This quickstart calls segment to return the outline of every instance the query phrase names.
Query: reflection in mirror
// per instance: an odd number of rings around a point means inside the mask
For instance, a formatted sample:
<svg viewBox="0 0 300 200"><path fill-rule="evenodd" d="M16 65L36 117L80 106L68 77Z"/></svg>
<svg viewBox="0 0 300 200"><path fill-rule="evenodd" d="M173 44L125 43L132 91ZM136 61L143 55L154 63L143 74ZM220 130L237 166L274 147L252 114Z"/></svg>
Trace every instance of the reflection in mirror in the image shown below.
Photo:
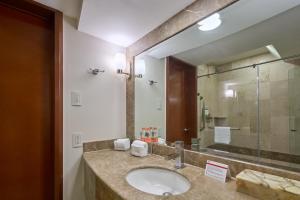
<svg viewBox="0 0 300 200"><path fill-rule="evenodd" d="M135 137L143 139L144 137L147 142L151 138L153 133L155 138L166 138L165 131L165 78L165 58L160 59L154 58L150 56L141 54L135 58L135 70L140 67L140 63L143 63L144 69L144 75L141 77L135 79Z"/></svg>
<svg viewBox="0 0 300 200"><path fill-rule="evenodd" d="M177 140L185 141L185 148L198 151L254 162L259 162L264 164L291 170L300 171L300 28L298 24L300 17L300 2L291 0L274 2L255 0L251 1L241 0L224 9L218 13L221 21L215 29L203 31L202 22L193 26L137 56L135 60L144 59L146 64L146 72L142 79L136 79L135 90L135 127L136 137L152 137L151 130L142 128L155 127L159 130L156 135L172 143Z"/></svg>

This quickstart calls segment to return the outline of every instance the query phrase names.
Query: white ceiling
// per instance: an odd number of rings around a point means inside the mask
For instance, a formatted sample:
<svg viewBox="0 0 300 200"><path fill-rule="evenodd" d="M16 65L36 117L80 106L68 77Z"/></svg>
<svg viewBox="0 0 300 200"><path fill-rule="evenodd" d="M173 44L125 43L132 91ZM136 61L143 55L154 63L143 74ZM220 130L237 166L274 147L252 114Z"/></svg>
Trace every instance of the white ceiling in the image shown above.
<svg viewBox="0 0 300 200"><path fill-rule="evenodd" d="M255 56L263 54L270 53L268 49L266 47L263 47L255 49L240 53L240 52L231 56L218 57L217 59L214 59L213 60L209 62L204 62L210 66L217 66L221 65L235 61L244 59ZM188 58L184 58L180 57L181 55L178 56L179 59L188 60ZM195 64L193 65L199 65L197 61L192 62L190 62ZM213 56L216 58L215 55ZM178 55L174 56L177 57L177 56Z"/></svg>
<svg viewBox="0 0 300 200"><path fill-rule="evenodd" d="M112 43L125 47L130 45L157 27L168 19L193 2L195 0L83 0L78 30L87 33L105 40Z"/></svg>
<svg viewBox="0 0 300 200"><path fill-rule="evenodd" d="M300 26L297 26L300 18L300 5L281 14L236 33L221 39L199 47L175 55L176 58L182 59L195 65L206 63L207 64L217 64L229 62L228 58L232 58L232 60L236 60L235 56L240 54L246 52L269 45L273 45L279 53L281 57L291 56L300 53Z"/></svg>
<svg viewBox="0 0 300 200"><path fill-rule="evenodd" d="M300 0L250 0L240 0L240 1L219 12L223 22L221 26L217 29L212 31L204 32L199 31L196 25L145 52L145 54L158 58L162 58L170 55L174 55L179 58L195 65L212 62L218 62L232 56L270 44L274 45L283 57L291 53L291 46L300 47L300 26L295 25L299 23L300 15L300 7L288 10L300 4Z"/></svg>

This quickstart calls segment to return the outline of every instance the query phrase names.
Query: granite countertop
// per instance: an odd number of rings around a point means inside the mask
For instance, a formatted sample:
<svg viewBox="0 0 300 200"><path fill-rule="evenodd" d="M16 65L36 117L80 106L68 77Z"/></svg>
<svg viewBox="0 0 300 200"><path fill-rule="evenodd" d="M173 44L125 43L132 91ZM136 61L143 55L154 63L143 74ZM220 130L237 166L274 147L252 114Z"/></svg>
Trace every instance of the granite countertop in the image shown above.
<svg viewBox="0 0 300 200"><path fill-rule="evenodd" d="M156 155L151 155L141 158L131 156L129 152L125 152L109 150L99 150L101 151L87 152L83 154L83 158L87 164L99 179L100 179L113 191L126 200L157 200L161 199L184 200L254 200L255 198L249 196L238 192L236 192L236 182L232 180L226 183L222 183L208 177L204 176L204 169L187 164L185 168L176 170L174 167L174 160L167 161L163 157ZM180 195L166 197L153 195L145 193L134 188L128 184L125 178L128 172L137 168L143 168L146 167L160 167L176 171L186 177L191 183L191 187L189 191Z"/></svg>

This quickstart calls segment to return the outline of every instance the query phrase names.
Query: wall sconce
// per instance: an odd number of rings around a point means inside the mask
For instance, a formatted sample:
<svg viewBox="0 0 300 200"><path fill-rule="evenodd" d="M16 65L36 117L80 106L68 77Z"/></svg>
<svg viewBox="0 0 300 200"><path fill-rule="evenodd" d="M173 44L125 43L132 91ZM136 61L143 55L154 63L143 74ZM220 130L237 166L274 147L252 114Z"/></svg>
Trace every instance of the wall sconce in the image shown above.
<svg viewBox="0 0 300 200"><path fill-rule="evenodd" d="M136 60L135 65L135 77L138 78L142 78L143 76L144 75L145 75L146 68L145 61L141 59L140 60Z"/></svg>
<svg viewBox="0 0 300 200"><path fill-rule="evenodd" d="M88 73L95 75L98 75L99 73L103 73L106 71L104 69L94 68L89 68Z"/></svg>
<svg viewBox="0 0 300 200"><path fill-rule="evenodd" d="M152 80L148 80L149 85L153 85L159 83L156 81Z"/></svg>
<svg viewBox="0 0 300 200"><path fill-rule="evenodd" d="M114 66L117 70L117 73L120 74L124 74L128 76L129 79L131 76L131 69L129 73L125 72L124 71L126 67L126 58L125 54L121 53L116 53L115 57L114 58Z"/></svg>

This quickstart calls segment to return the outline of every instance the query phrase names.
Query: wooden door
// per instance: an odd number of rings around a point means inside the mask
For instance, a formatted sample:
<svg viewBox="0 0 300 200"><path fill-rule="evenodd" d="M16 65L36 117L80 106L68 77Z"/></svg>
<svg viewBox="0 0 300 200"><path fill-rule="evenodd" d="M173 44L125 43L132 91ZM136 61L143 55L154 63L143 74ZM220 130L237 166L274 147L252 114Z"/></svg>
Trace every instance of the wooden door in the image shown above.
<svg viewBox="0 0 300 200"><path fill-rule="evenodd" d="M0 143L0 195L1 200L53 200L60 196L55 190L60 186L56 188L55 184L56 180L55 175L61 176L58 163L55 167L55 162L60 159L56 155L58 148L57 143L60 143L55 133L60 133L56 119L60 121L60 115L56 109L62 109L57 105L62 103L58 92L57 84L61 85L60 77L57 73L60 61L57 58L55 42L55 38L54 21L40 16L36 13L31 13L7 4L0 4L0 93L0 132L1 136ZM29 7L35 3L28 3L19 1L20 5L25 5L37 12L36 7Z"/></svg>
<svg viewBox="0 0 300 200"><path fill-rule="evenodd" d="M197 86L196 67L190 64L184 62L176 58L172 57L167 57L167 64L166 87L167 85L166 106L167 117L166 122L166 134L168 142L173 142L177 140L182 140L186 144L191 144L191 138L197 137Z"/></svg>

